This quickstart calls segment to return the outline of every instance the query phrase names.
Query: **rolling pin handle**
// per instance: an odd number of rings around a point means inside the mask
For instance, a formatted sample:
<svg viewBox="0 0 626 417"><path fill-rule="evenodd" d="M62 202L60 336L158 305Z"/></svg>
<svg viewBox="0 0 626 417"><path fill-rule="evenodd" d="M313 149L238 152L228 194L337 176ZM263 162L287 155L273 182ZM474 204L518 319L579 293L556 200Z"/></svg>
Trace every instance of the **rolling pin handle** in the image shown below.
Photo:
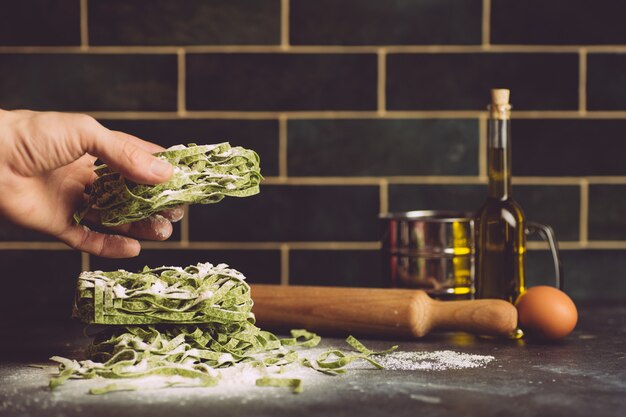
<svg viewBox="0 0 626 417"><path fill-rule="evenodd" d="M474 334L509 337L517 327L517 311L515 307L505 300L491 299L471 300L450 302L446 301L431 301L431 316L429 321L432 325L432 329L469 332Z"/></svg>

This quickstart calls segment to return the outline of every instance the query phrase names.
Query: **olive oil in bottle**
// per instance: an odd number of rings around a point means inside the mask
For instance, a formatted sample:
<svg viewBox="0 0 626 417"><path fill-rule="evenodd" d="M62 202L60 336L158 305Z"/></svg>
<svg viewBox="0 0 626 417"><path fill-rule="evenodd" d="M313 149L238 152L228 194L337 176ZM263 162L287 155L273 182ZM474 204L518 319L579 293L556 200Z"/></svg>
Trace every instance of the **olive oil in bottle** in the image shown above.
<svg viewBox="0 0 626 417"><path fill-rule="evenodd" d="M491 91L492 101L489 110L487 154L488 168L488 198L475 216L476 245L475 268L475 298L498 298L514 303L524 290L524 260L526 248L525 231L525 217L521 208L512 197L511 176L511 150L509 89L496 89Z"/></svg>

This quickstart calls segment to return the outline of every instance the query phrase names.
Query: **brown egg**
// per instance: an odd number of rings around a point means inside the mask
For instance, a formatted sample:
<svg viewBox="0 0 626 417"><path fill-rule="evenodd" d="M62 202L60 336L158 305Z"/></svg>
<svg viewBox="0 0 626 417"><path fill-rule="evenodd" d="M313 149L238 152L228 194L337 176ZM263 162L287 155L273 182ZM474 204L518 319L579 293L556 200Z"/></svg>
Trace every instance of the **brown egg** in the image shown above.
<svg viewBox="0 0 626 417"><path fill-rule="evenodd" d="M576 307L572 300L563 292L553 287L545 286L537 286L529 289L517 300L516 305L518 312L518 318L519 326L527 335L548 340L554 340L562 338L568 335L576 326L578 315Z"/></svg>

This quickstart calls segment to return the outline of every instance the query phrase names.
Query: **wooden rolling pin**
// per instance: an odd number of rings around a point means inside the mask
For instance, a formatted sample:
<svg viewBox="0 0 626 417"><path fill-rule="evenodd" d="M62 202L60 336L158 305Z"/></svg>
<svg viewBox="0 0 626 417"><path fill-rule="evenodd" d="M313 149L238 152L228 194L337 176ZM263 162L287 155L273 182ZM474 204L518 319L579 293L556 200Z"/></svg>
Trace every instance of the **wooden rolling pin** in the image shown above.
<svg viewBox="0 0 626 417"><path fill-rule="evenodd" d="M301 328L320 333L345 335L350 334L372 337L421 337L433 330L462 331L475 334L498 336L509 336L517 327L517 312L514 306L503 300L434 301L424 291L404 289L381 289L299 286L252 285L251 293L254 303L253 309L259 327L276 330L286 330L294 328Z"/></svg>

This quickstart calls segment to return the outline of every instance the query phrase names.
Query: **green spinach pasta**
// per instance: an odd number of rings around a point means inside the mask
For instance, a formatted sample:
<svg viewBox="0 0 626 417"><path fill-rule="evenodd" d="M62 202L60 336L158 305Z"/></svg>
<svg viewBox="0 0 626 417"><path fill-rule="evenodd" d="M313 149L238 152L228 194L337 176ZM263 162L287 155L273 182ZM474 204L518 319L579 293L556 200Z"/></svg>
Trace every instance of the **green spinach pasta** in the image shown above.
<svg viewBox="0 0 626 417"><path fill-rule="evenodd" d="M81 222L88 210L94 210L100 212L101 223L105 226L114 226L137 221L182 204L207 204L219 202L226 196L239 197L250 196L259 193L259 184L262 179L259 165L260 161L257 152L240 147L231 147L227 142L213 145L178 145L156 155L174 165L174 173L171 179L165 183L154 185L137 184L125 178L105 165L99 165L95 171L98 177L94 182L87 202L74 216L75 222Z"/></svg>
<svg viewBox="0 0 626 417"><path fill-rule="evenodd" d="M182 324L201 323L212 323L231 324L254 320L251 312L252 302L249 293L250 289L243 274L223 264L200 263L186 268L176 267L146 268L137 274L122 270L109 272L97 271L88 271L81 273L78 280L74 316L89 324L132 325L176 323Z"/></svg>
<svg viewBox="0 0 626 417"><path fill-rule="evenodd" d="M223 264L201 263L184 268L176 267L144 268L142 272L133 273L123 270L106 272L100 271L88 271L80 274L77 286L74 315L87 324L103 325L104 330L97 334L87 352L87 359L80 361L55 356L51 359L59 364L59 374L50 380L50 387L55 388L69 379L88 379L98 377L119 380L134 380L151 376L165 378L165 386L213 386L219 383L221 369L243 363L263 369L273 369L274 375L266 371L256 382L258 386L291 388L294 393L302 392L302 381L297 378L280 378L280 368L294 363L330 375L344 373L348 364L355 360L364 360L379 368L383 368L371 356L390 352L397 347L381 352L370 351L353 337L348 337L347 342L356 352L347 353L334 349L322 353L315 359L302 358L297 350L317 346L321 339L315 334L302 329L291 330L291 337L280 338L255 326L250 289L243 274ZM116 381L90 390L91 394L103 394L115 391L140 389L142 384Z"/></svg>

